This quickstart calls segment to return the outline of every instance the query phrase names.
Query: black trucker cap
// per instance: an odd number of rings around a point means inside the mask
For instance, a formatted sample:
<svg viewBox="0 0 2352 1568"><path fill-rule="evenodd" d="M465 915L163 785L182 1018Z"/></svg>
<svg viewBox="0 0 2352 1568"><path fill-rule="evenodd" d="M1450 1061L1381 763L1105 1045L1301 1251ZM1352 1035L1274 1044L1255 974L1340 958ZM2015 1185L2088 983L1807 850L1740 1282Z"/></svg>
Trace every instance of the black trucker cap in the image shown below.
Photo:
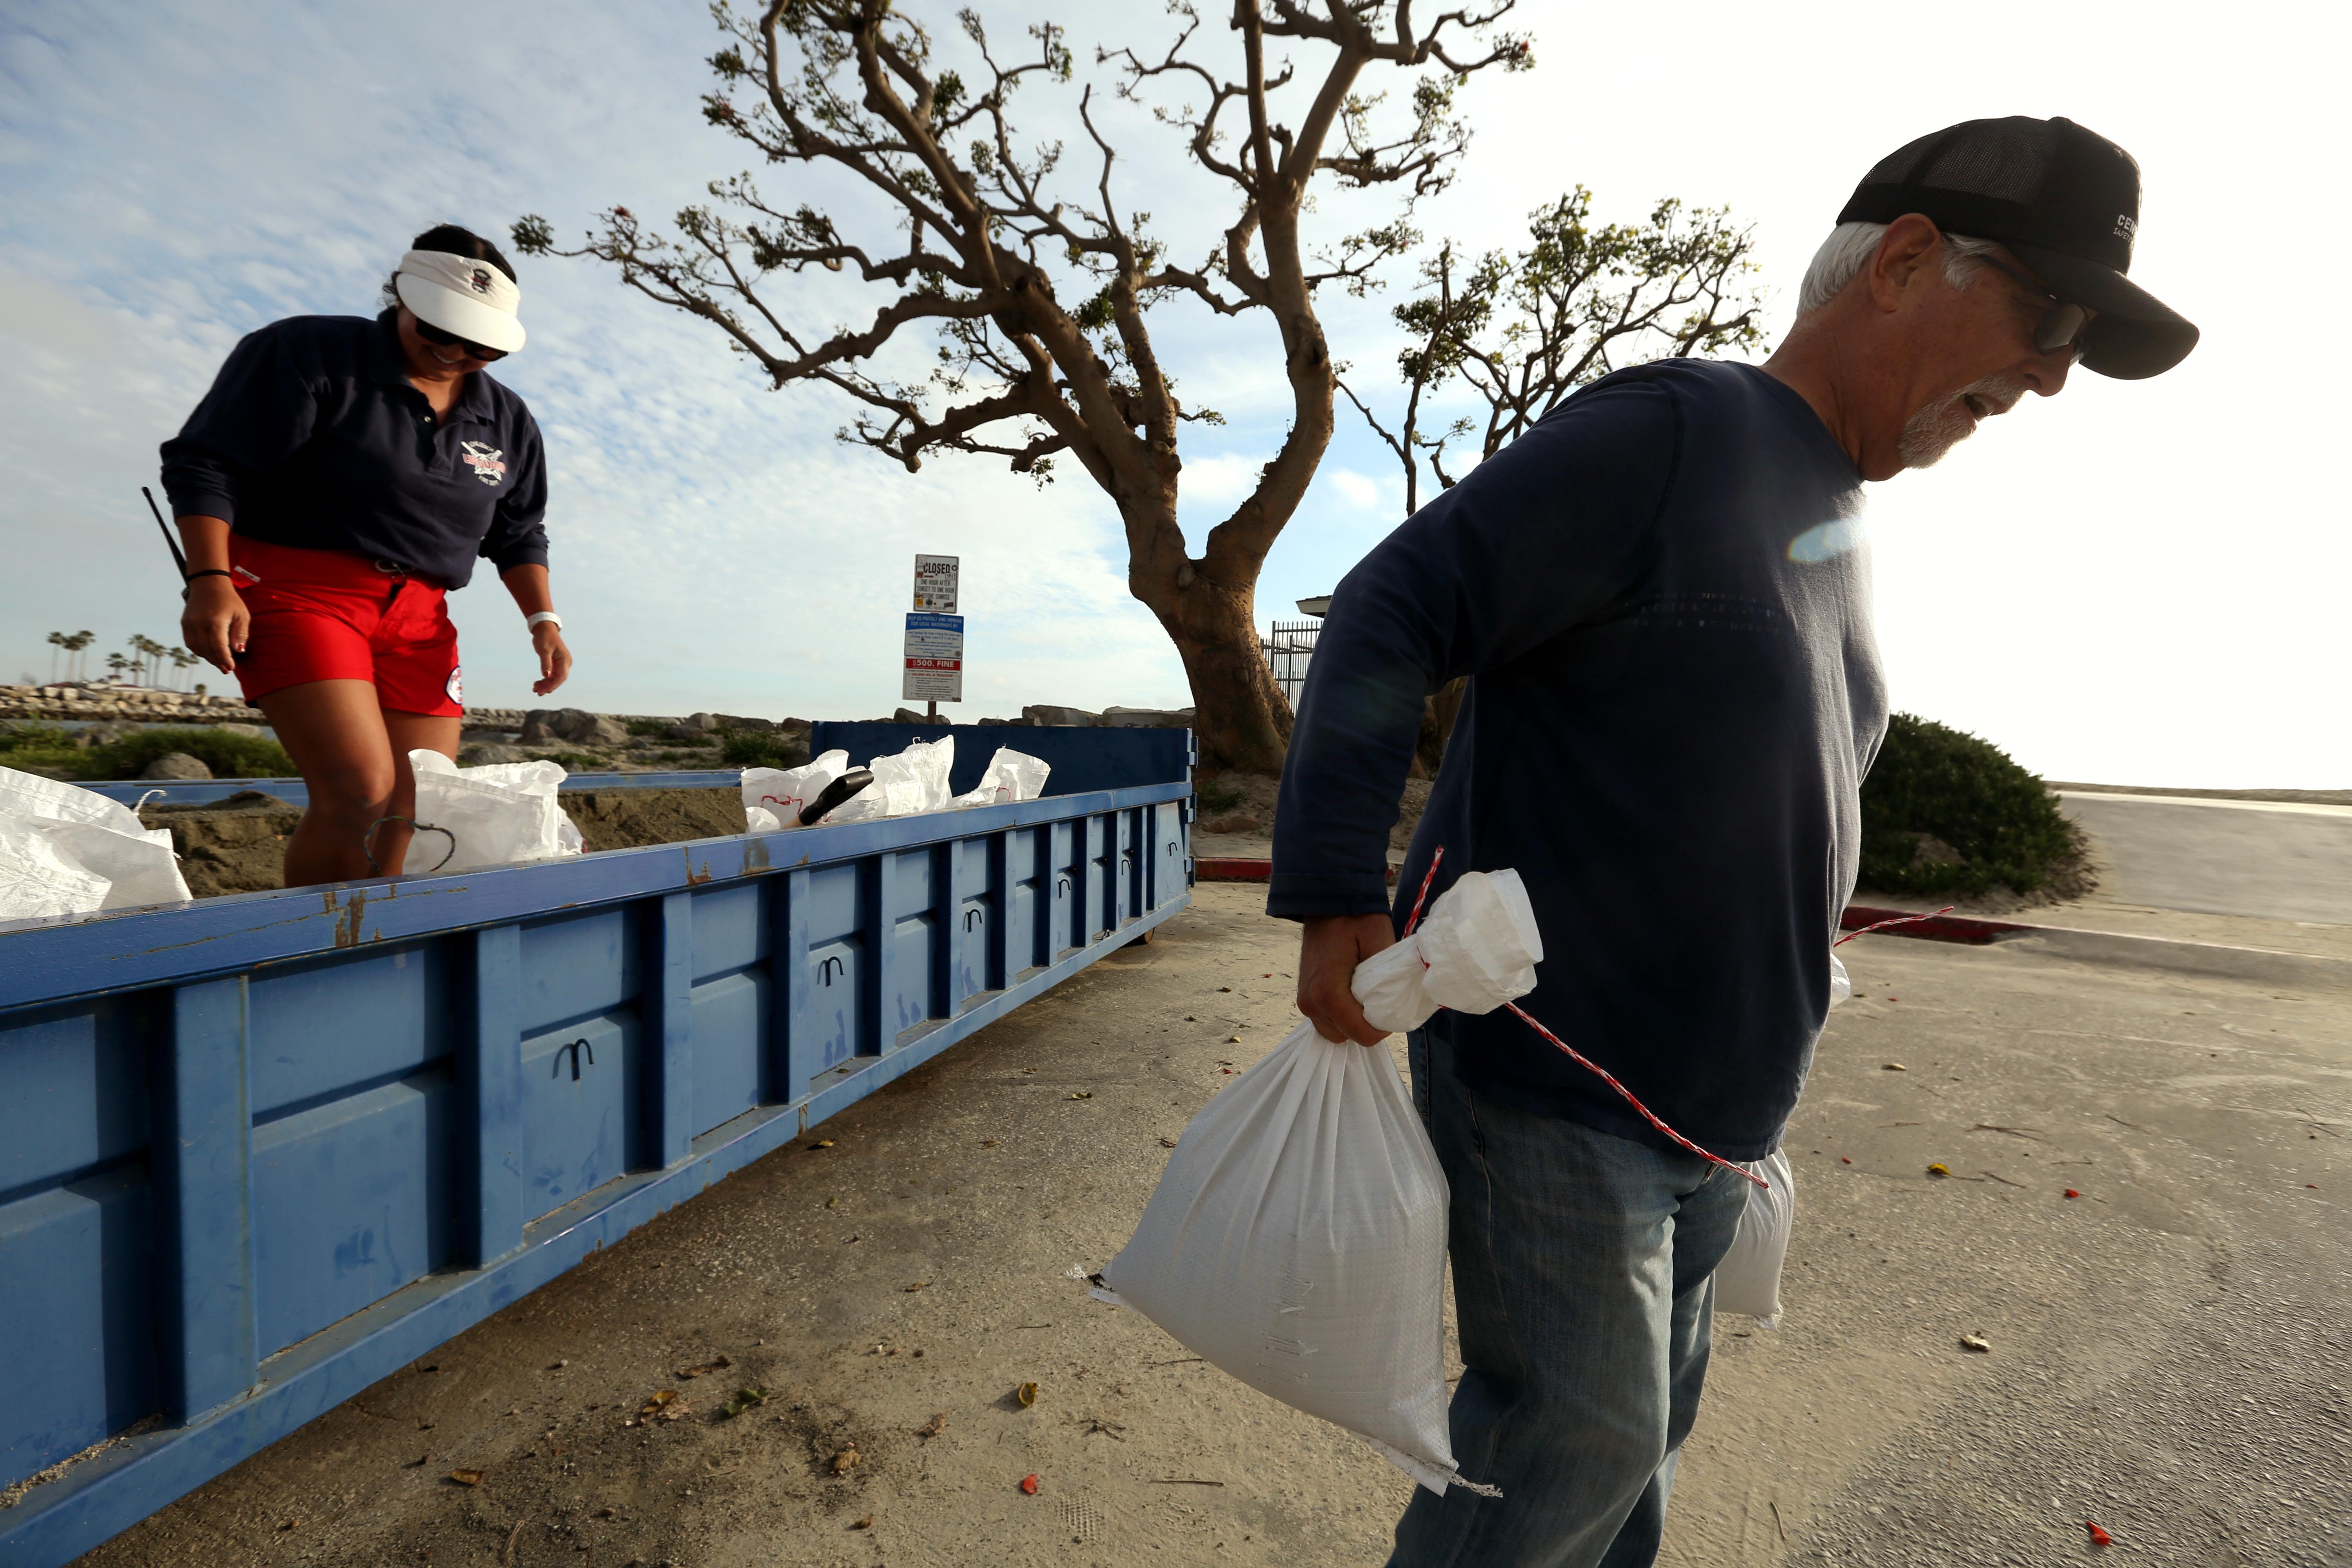
<svg viewBox="0 0 2352 1568"><path fill-rule="evenodd" d="M2199 329L2126 279L2139 217L2140 178L2137 163L2121 147L2068 120L2012 117L1968 121L1914 141L1877 164L1858 186L1836 221L1887 223L1912 212L1923 215L1948 232L2000 242L2059 293L2098 312L2084 337L2084 366L2121 380L2151 377L2177 364L2198 342Z"/></svg>

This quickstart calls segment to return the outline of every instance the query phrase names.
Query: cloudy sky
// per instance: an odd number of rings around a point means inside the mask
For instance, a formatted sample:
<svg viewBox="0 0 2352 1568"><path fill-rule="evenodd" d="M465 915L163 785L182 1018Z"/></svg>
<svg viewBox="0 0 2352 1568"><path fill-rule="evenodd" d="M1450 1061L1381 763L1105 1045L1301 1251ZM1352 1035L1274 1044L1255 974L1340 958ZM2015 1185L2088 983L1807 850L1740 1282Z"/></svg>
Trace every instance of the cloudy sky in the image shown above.
<svg viewBox="0 0 2352 1568"><path fill-rule="evenodd" d="M2189 28L2115 26L2116 7L1601 6L1530 0L1538 68L1466 89L1475 138L1463 180L1421 218L1474 248L1511 243L1531 208L1581 181L1605 217L1634 217L1661 194L1731 208L1756 226L1777 341L1805 262L1860 173L1894 146L1956 119L2065 113L2130 148L2147 177L2137 277L2202 325L2206 341L2179 371L2144 384L2079 375L2058 400L2031 400L1936 468L1873 489L1881 631L1898 706L1986 734L2050 777L2164 784L2344 786L2352 777L2343 690L2352 538L2335 458L2348 399L2303 297L2338 270L2347 237L2325 109L2344 26L2323 7L2241 5ZM694 0L402 5L15 2L0 20L0 675L47 674L46 631L94 628L101 650L139 631L174 641L175 586L137 488L237 336L289 313L365 313L408 235L445 218L498 234L526 211L574 236L606 204L666 214L745 161L697 111L716 34ZM1127 595L1115 513L1076 468L1043 492L978 458L937 458L915 476L831 438L849 410L822 389L766 390L710 331L629 294L593 263L536 259L521 268L531 346L504 369L549 436L557 593L581 666L566 699L609 710L867 716L896 705L898 626L916 550L961 554L970 631L967 717L1027 703L1181 705L1182 672L1152 618ZM1267 331L1177 305L1158 330L1186 392L1232 422L1189 432L1183 520L1195 539L1242 495L1286 419ZM1343 410L1340 437L1261 581L1261 619L1328 587L1399 519L1400 489L1384 453ZM1228 200L1140 113L1115 110L1122 202L1152 207L1180 256L1197 254ZM488 575L454 600L477 701L528 703L527 641ZM1166 37L1160 4L982 7L1004 39L1039 13L1064 16L1080 47ZM1390 363L1396 345L1379 296L1328 301L1336 350L1363 370ZM836 280L777 296L822 328L872 309ZM1067 127L1076 88L1030 95L1044 134ZM1353 214L1336 200L1318 215L1336 234Z"/></svg>

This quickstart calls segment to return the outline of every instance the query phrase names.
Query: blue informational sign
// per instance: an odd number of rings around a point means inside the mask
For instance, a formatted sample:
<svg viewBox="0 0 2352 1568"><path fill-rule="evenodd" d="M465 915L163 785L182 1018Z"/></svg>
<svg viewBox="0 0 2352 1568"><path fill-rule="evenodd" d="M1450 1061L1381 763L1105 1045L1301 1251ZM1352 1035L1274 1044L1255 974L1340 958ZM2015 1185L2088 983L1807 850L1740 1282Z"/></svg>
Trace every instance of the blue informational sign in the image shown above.
<svg viewBox="0 0 2352 1568"><path fill-rule="evenodd" d="M906 619L902 700L961 701L964 618L960 616L910 612Z"/></svg>

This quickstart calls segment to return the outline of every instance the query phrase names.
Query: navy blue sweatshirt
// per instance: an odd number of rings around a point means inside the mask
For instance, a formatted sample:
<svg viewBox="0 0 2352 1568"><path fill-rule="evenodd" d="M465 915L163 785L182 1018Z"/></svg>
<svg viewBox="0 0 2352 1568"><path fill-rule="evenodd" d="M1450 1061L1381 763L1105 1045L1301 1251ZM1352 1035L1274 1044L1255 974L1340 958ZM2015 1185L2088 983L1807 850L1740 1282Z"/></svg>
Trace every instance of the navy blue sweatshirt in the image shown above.
<svg viewBox="0 0 2352 1568"><path fill-rule="evenodd" d="M1288 918L1391 911L1400 925L1436 848L1445 849L1433 896L1464 870L1516 868L1527 884L1546 948L1538 989L1521 1004L1701 1146L1735 1160L1769 1153L1798 1098L1827 1008L1830 951L1858 865L1860 784L1884 732L1887 702L1874 637L1855 467L1799 394L1749 365L1675 359L1618 373L1584 390L1391 533L1338 587L1320 634L1292 737L1276 816L1269 912ZM1506 1011L1478 1017L1441 1014L1460 1074L1475 1091L1669 1147L1605 1085ZM1471 678L1443 767L1391 899L1383 866L1426 695L1458 675Z"/></svg>
<svg viewBox="0 0 2352 1568"><path fill-rule="evenodd" d="M181 433L162 446L163 483L176 514L222 517L238 534L286 546L345 552L397 563L417 576L454 590L467 584L478 555L499 569L547 562L545 466L540 432L521 398L481 371L471 373L446 420L439 421L404 373L392 310L375 318L302 316L271 323L240 340Z"/></svg>

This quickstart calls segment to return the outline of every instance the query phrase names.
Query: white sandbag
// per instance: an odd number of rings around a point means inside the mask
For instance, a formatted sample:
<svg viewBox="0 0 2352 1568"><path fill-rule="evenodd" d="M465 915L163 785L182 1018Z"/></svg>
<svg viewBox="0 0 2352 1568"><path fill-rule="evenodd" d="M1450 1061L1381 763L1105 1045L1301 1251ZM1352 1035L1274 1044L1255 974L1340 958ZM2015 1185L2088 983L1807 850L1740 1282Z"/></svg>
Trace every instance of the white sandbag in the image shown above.
<svg viewBox="0 0 2352 1568"><path fill-rule="evenodd" d="M1413 932L1359 965L1351 987L1370 1023L1392 1033L1419 1028L1440 1006L1482 1015L1536 989L1534 964L1542 961L1541 941L1524 885L1514 869L1465 873L1432 905Z"/></svg>
<svg viewBox="0 0 2352 1568"><path fill-rule="evenodd" d="M954 739L951 733L934 742L916 742L896 755L877 757L867 764L875 777L872 784L824 817L826 825L879 818L906 816L947 809L950 800L949 775L953 763Z"/></svg>
<svg viewBox="0 0 2352 1568"><path fill-rule="evenodd" d="M1748 1184L1739 1226L1732 1246L1716 1269L1714 1310L1754 1316L1766 1327L1775 1327L1780 1309L1779 1288L1793 1222L1794 1197L1791 1172L1784 1153L1777 1150L1761 1160L1747 1163L1745 1168L1766 1180L1767 1187Z"/></svg>
<svg viewBox="0 0 2352 1568"><path fill-rule="evenodd" d="M18 813L0 812L0 921L49 918L95 912L102 907L110 886L110 879L88 870L68 856L44 829L48 824Z"/></svg>
<svg viewBox="0 0 2352 1568"><path fill-rule="evenodd" d="M952 806L961 808L1039 799L1051 769L1044 760L1002 746L995 752L975 788L953 798Z"/></svg>
<svg viewBox="0 0 2352 1568"><path fill-rule="evenodd" d="M1756 1316L1765 1328L1775 1327L1780 1309L1779 1289L1793 1224L1794 1199L1792 1173L1784 1153L1777 1151L1759 1161L1747 1163L1746 1168L1767 1180L1765 1189L1750 1185L1734 1244L1715 1272L1715 1310ZM1830 958L1832 1010L1851 998L1853 985L1842 962L1833 952Z"/></svg>
<svg viewBox="0 0 2352 1568"><path fill-rule="evenodd" d="M567 772L561 764L546 760L463 768L437 752L421 749L408 752L416 783L415 822L446 831L455 842L447 859L436 865L439 834L418 831L409 850L415 874L452 873L517 862L551 858L566 852L558 790Z"/></svg>
<svg viewBox="0 0 2352 1568"><path fill-rule="evenodd" d="M800 813L833 782L849 770L848 753L837 748L816 756L811 763L793 769L745 768L740 774L740 790L749 830L758 832L798 829Z"/></svg>
<svg viewBox="0 0 2352 1568"><path fill-rule="evenodd" d="M0 767L0 818L22 826L0 849L0 903L13 910L0 918L33 918L188 900L191 896L178 868L169 830L145 828L135 811L90 789Z"/></svg>
<svg viewBox="0 0 2352 1568"><path fill-rule="evenodd" d="M1189 1349L1254 1388L1363 1436L1383 1457L1434 1493L1456 1485L1492 1493L1457 1475L1447 1433L1442 1321L1449 1190L1433 1148L1386 1050L1327 1041L1307 1021L1212 1101L1187 1127L1130 1242L1099 1275L1094 1295L1146 1315ZM1352 989L1378 1026L1415 1027L1432 1012L1431 993L1476 1001L1462 1010L1485 1012L1532 988L1540 946L1516 873L1468 874L1433 906L1415 935L1359 967Z"/></svg>

